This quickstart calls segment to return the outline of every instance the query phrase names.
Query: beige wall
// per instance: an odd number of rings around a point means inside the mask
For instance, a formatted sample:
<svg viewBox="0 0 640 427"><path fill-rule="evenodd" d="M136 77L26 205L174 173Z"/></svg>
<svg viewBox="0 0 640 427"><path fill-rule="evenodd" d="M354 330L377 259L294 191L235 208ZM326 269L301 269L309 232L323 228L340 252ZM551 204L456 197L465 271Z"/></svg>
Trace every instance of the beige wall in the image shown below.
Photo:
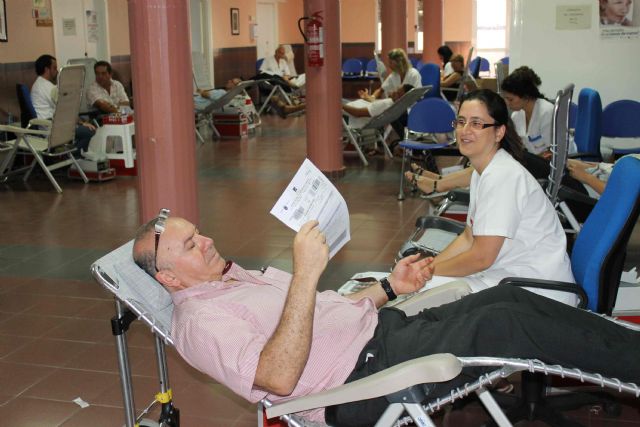
<svg viewBox="0 0 640 427"><path fill-rule="evenodd" d="M26 62L33 61L42 54L47 53L54 55L53 27L37 27L35 19L32 18L32 2L23 0L11 0L6 2L6 10L8 41L7 43L0 43L0 63L7 63ZM45 0L50 11L50 0Z"/></svg>
<svg viewBox="0 0 640 427"><path fill-rule="evenodd" d="M351 43L366 42L370 43L375 42L376 0L343 0L341 3L341 39L343 43Z"/></svg>
<svg viewBox="0 0 640 427"><path fill-rule="evenodd" d="M444 41L463 41L470 42L472 39L472 19L473 7L472 0L448 0L444 2L443 19L443 37Z"/></svg>
<svg viewBox="0 0 640 427"><path fill-rule="evenodd" d="M297 26L298 19L303 16L304 13L303 0L288 0L278 3L279 41L282 44L299 44L303 43L303 38L300 33Z"/></svg>
<svg viewBox="0 0 640 427"><path fill-rule="evenodd" d="M128 4L127 0L107 0L108 9L109 29L109 34L110 52L111 56L126 55L130 55L129 31L128 8Z"/></svg>
<svg viewBox="0 0 640 427"><path fill-rule="evenodd" d="M212 18L212 26L214 45L215 49L234 47L255 46L255 42L250 39L249 29L251 20L255 21L256 13L256 0L211 0ZM230 13L230 8L238 8L240 20L240 35L231 35Z"/></svg>

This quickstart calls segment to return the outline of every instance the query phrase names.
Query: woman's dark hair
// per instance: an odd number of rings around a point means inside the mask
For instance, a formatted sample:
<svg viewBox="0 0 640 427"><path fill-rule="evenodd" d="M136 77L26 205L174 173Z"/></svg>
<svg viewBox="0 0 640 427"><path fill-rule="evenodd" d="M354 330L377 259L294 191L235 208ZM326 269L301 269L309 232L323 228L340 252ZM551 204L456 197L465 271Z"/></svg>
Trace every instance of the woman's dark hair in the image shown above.
<svg viewBox="0 0 640 427"><path fill-rule="evenodd" d="M446 45L442 45L444 46L440 46L437 50L437 53L441 56L442 56L444 64L445 64L450 61L450 59L453 54L452 50Z"/></svg>
<svg viewBox="0 0 640 427"><path fill-rule="evenodd" d="M521 66L508 75L503 81L501 85L501 90L511 93L519 97L527 99L533 99L544 98L538 88L541 83L540 77L530 68L526 66Z"/></svg>
<svg viewBox="0 0 640 427"><path fill-rule="evenodd" d="M487 109L488 113L497 123L506 127L506 131L504 136L500 142L500 147L504 149L519 162L523 164L524 158L524 147L520 138L516 131L514 126L510 118L509 112L505 102L501 96L494 92L487 89L480 89L467 94L461 99L460 108L467 101L476 100L484 104Z"/></svg>

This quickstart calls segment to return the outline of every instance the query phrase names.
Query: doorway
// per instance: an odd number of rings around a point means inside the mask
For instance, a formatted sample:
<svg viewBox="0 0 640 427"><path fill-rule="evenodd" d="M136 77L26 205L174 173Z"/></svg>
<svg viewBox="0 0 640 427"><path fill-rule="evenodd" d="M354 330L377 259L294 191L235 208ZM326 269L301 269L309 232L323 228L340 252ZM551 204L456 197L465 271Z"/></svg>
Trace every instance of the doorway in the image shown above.
<svg viewBox="0 0 640 427"><path fill-rule="evenodd" d="M82 58L95 58L99 60L110 61L110 53L108 35L108 14L106 0L52 0L51 4L52 8L55 54L59 66L66 65L69 59Z"/></svg>
<svg viewBox="0 0 640 427"><path fill-rule="evenodd" d="M278 36L276 32L278 27L277 18L277 4L273 2L257 2L257 57L258 59L273 55L278 43Z"/></svg>

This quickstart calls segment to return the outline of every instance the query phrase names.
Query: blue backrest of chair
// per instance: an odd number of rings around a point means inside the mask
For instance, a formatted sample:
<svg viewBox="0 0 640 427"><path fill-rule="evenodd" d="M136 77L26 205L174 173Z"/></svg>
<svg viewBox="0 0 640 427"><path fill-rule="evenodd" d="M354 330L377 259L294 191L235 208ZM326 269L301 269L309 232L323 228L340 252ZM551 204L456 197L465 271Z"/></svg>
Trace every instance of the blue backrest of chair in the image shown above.
<svg viewBox="0 0 640 427"><path fill-rule="evenodd" d="M350 58L345 60L342 66L342 71L344 75L353 76L361 75L363 71L363 66L362 62L358 59L354 58Z"/></svg>
<svg viewBox="0 0 640 427"><path fill-rule="evenodd" d="M480 57L480 71L485 72L491 71L490 70L490 65L489 61L485 58Z"/></svg>
<svg viewBox="0 0 640 427"><path fill-rule="evenodd" d="M441 98L427 98L419 102L412 107L409 113L407 127L410 131L426 133L447 133L453 131L452 123L455 118L455 112L447 102Z"/></svg>
<svg viewBox="0 0 640 427"><path fill-rule="evenodd" d="M21 126L26 128L31 119L37 118L37 114L33 106L32 101L30 95L30 90L26 85L22 84L17 84L16 88L20 109Z"/></svg>
<svg viewBox="0 0 640 427"><path fill-rule="evenodd" d="M471 74L474 78L478 78L479 76L481 62L481 58L480 57L476 57L470 62L469 67L469 74Z"/></svg>
<svg viewBox="0 0 640 427"><path fill-rule="evenodd" d="M411 63L414 68L417 68L418 65L421 60L419 58L415 58L411 57L409 59Z"/></svg>
<svg viewBox="0 0 640 427"><path fill-rule="evenodd" d="M578 110L575 131L575 142L579 152L595 153L599 153L600 148L602 107L599 94L596 90L589 88L583 88L580 92L578 100Z"/></svg>
<svg viewBox="0 0 640 427"><path fill-rule="evenodd" d="M569 129L575 129L577 120L578 106L576 103L572 102L570 103L569 118Z"/></svg>
<svg viewBox="0 0 640 427"><path fill-rule="evenodd" d="M612 137L633 138L640 138L640 102L632 100L618 100L608 105L603 109L602 116L602 136Z"/></svg>
<svg viewBox="0 0 640 427"><path fill-rule="evenodd" d="M425 63L420 70L421 80L423 86L431 85L432 89L424 96L427 98L436 97L440 97L440 68L437 64L433 63Z"/></svg>
<svg viewBox="0 0 640 427"><path fill-rule="evenodd" d="M509 57L507 56L508 57L504 57L500 59L500 62L506 65L509 65Z"/></svg>
<svg viewBox="0 0 640 427"><path fill-rule="evenodd" d="M367 62L365 71L368 73L376 73L378 72L377 68L377 64L375 59L376 58L372 59Z"/></svg>
<svg viewBox="0 0 640 427"><path fill-rule="evenodd" d="M600 312L610 312L615 301L616 289L602 289L609 281L609 286L616 286L620 279L624 261L624 255L629 236L637 220L640 207L640 160L633 157L624 157L616 163L603 193L585 222L573 247L571 259L572 268L575 279L584 289L588 296L588 309ZM609 300L603 301L603 297Z"/></svg>
<svg viewBox="0 0 640 427"><path fill-rule="evenodd" d="M259 72L263 62L264 62L264 58L259 58L256 62L256 72Z"/></svg>

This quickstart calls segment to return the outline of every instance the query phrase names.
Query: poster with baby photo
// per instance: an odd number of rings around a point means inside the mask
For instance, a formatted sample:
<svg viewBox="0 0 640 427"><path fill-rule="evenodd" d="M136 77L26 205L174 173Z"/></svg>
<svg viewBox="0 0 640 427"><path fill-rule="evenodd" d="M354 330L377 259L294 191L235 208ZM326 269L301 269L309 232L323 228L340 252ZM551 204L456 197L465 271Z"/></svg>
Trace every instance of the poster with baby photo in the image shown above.
<svg viewBox="0 0 640 427"><path fill-rule="evenodd" d="M599 12L600 33L602 39L637 39L640 35L640 6L634 7L634 0L595 0L598 2Z"/></svg>

